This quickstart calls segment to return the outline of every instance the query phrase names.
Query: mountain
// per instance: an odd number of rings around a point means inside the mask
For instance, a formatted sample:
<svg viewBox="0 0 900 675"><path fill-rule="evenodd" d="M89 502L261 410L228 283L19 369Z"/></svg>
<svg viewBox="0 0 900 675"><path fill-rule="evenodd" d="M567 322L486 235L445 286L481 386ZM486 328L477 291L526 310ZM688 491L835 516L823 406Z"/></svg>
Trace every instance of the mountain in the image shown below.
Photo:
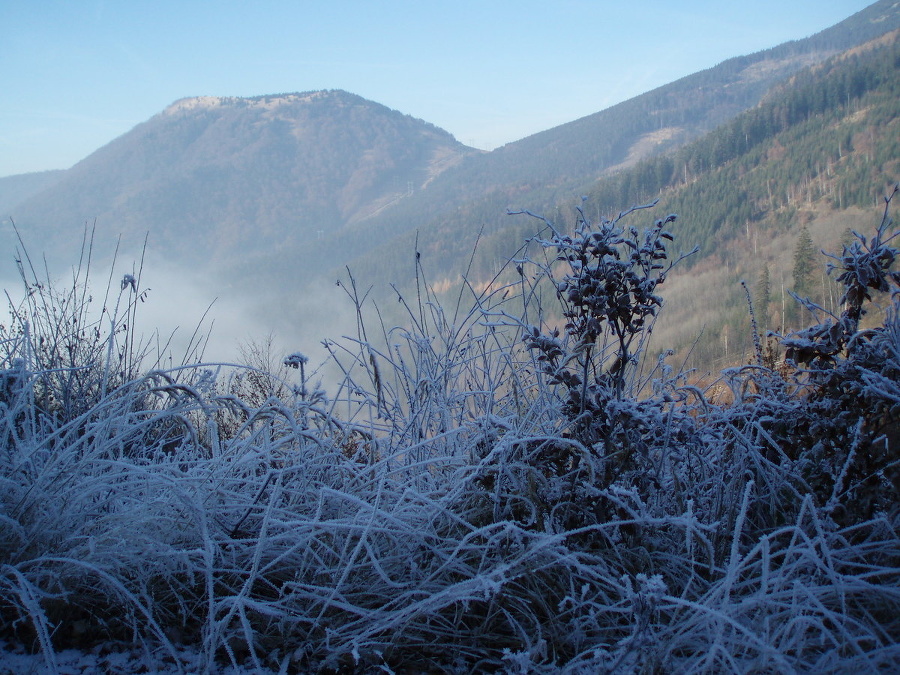
<svg viewBox="0 0 900 675"><path fill-rule="evenodd" d="M432 280L441 288L457 288L477 237L480 245L470 273L474 283L484 284L535 228L534 220L506 216L507 207L530 209L562 223L573 222L572 204L583 194L592 216L607 216L638 202L660 197L682 216L684 243L712 244L719 257L693 259L691 270L741 268L735 244L741 231L777 221L785 231L797 204L779 204L768 192L776 186L780 195L809 193L809 176L825 165L844 176L833 180L840 207L860 205L850 194L851 182L865 190L887 165L851 172L848 162L826 160L800 180L799 168L776 164L785 144L833 143L807 124L826 115L846 115L855 122L834 121L841 129L853 124L869 125L828 150L856 157L872 124L864 98L889 86L871 79L861 89L840 65L870 58L872 41L900 27L900 2L882 0L817 35L728 61L589 116L484 153L461 145L446 131L346 92L330 91L243 98L185 98L104 147L11 209L27 241L46 242L65 257L86 222L97 221L99 242L124 232L125 247L138 245L149 231L151 248L186 268L221 279L229 294L244 293L272 325L275 316L285 326L308 320L308 305L285 300L285 288L293 298L313 295L309 289L350 266L364 283L411 283L415 240ZM769 168L747 167L748 157L764 148ZM745 189L746 174L770 176ZM723 184L724 171L746 167Z"/></svg>
<svg viewBox="0 0 900 675"><path fill-rule="evenodd" d="M753 298L755 323L762 334L770 330L783 334L810 321L788 292L793 290L839 315L840 288L826 272L826 261L817 251L839 252L853 230L870 235L882 216L883 200L900 177L900 28L803 70L769 90L761 103L678 150L642 160L631 167L581 187L582 199L559 201L549 212L559 229L571 228L580 216L575 207L594 221L615 215L625 205L659 202L652 211L634 215L629 221L639 227L673 212L680 216L670 230L677 235L676 250L699 248L698 253L682 262L661 290L667 303L654 332L659 347L672 348L686 365L706 371L747 362L754 352L746 285ZM487 252L466 261L469 280L478 285L496 274L498 251L515 249L536 226L536 220L510 217L510 226L481 241ZM810 276L798 279L797 267L805 236ZM453 289L452 281L438 277L437 286ZM510 268L506 280L516 279Z"/></svg>
<svg viewBox="0 0 900 675"><path fill-rule="evenodd" d="M633 205L659 201L653 211L630 218L638 227L673 212L680 217L672 228L678 250L700 249L673 272L661 292L668 302L654 331L658 346L673 349L689 367L716 370L745 361L752 353L750 314L742 282L746 282L753 297L758 330L784 333L804 323L790 290L811 298L837 314L841 291L825 271L826 260L816 251L838 252L854 230L870 235L882 216L883 198L900 178L900 28L804 69L769 89L759 104L681 148L650 157L596 180L587 180L570 193L558 196L535 210L548 216L561 230L571 228L580 216L575 207L595 222ZM423 229L418 238L428 243L421 259L435 286L455 298L463 270L474 287L484 287L519 246L538 229L539 222L524 216L506 216L504 223L484 232L473 255L474 236L469 237L454 267L447 263L453 257L428 255L432 251L459 246L460 234L443 225ZM804 288L798 287L794 269L803 231L811 235L814 276ZM374 267L360 265L362 279L378 274ZM509 268L501 281L515 281L515 271ZM377 251L382 266L386 251Z"/></svg>
<svg viewBox="0 0 900 675"><path fill-rule="evenodd" d="M332 234L346 225L371 216L414 189L418 189L474 151L432 125L342 91L325 91L247 98L196 97L178 101L68 170L53 186L17 205L12 212L23 232L74 229L95 218L101 239L123 231L128 241L139 241L149 231L151 246L164 251L180 261L209 268L230 266L239 258L278 248L300 248L326 231Z"/></svg>
<svg viewBox="0 0 900 675"><path fill-rule="evenodd" d="M35 238L65 243L61 231L81 232L82 224L96 220L101 241L120 232L137 243L149 231L150 246L191 265L226 270L228 275L260 275L258 285L293 283L297 266L318 274L351 262L362 270L374 265L381 274L396 272L408 240L392 240L415 229L449 231L457 244L467 243L483 223L489 231L506 226L506 206L543 209L591 180L689 142L758 103L772 85L809 65L900 26L900 7L895 1L883 0L813 37L726 62L600 112L485 153L466 148L441 129L345 92L334 91L251 98L201 97L181 100L74 166L54 185L11 210L22 229L35 228ZM371 258L352 262L360 253Z"/></svg>
<svg viewBox="0 0 900 675"><path fill-rule="evenodd" d="M8 176L0 178L0 212L4 217L11 213L16 206L31 197L55 185L65 174L65 170L53 170Z"/></svg>
<svg viewBox="0 0 900 675"><path fill-rule="evenodd" d="M352 263L364 276L394 269L412 245L412 236L403 234L417 229L442 254L433 271L437 274L455 275L462 269L452 261L465 259L479 229L489 237L516 227L505 215L508 207L553 215L558 203L570 203L598 180L636 164L640 159L670 152L702 136L760 103L772 88L800 71L900 27L900 4L894 0L882 0L816 35L746 56L737 57L597 113L507 145L487 154L471 156L420 192L366 222L354 236L364 249L374 248L376 252ZM631 205L626 201L607 206L611 212Z"/></svg>
<svg viewBox="0 0 900 675"><path fill-rule="evenodd" d="M870 236L883 215L884 198L900 178L900 30L896 30L801 72L773 90L760 105L669 156L646 160L629 172L599 184L589 193L588 204L598 209L612 201L659 199L658 210L682 216L678 230L681 246L701 245L701 254L690 261L668 292L668 346L693 350L694 365L740 361L752 351L746 295L739 282L746 281L754 291L757 322L761 330L790 331L803 323L798 306L786 293L793 290L838 314L840 291L825 271L826 258L813 254L814 277L802 285L794 269L804 231L811 236L814 251L839 252L854 230Z"/></svg>

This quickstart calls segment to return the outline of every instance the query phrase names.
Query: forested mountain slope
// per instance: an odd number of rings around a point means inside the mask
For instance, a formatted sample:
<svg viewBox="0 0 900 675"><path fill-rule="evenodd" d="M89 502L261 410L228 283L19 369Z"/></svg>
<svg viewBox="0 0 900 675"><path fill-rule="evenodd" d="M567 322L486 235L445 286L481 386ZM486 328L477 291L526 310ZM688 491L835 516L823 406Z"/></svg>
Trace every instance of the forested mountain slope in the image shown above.
<svg viewBox="0 0 900 675"><path fill-rule="evenodd" d="M377 268L363 260L353 263L354 268L371 272L402 267L400 253L409 249L412 238L403 233L419 228L425 241L443 253L439 265L449 267L464 254L483 225L488 233L509 227L506 210L525 208L546 213L560 204L569 203L597 179L636 164L641 158L663 154L699 137L759 103L772 88L804 68L900 27L900 4L887 0L874 4L842 22L815 35L751 55L737 57L597 113L507 145L488 154L471 156L427 187L359 226L355 239L365 251L398 234L404 238L379 249ZM614 208L629 206L628 200L615 203Z"/></svg>
<svg viewBox="0 0 900 675"><path fill-rule="evenodd" d="M680 217L674 229L680 249L700 248L668 282L663 293L668 303L657 328L656 344L690 354L689 365L705 369L744 359L751 349L749 308L740 282L745 279L756 298L760 331L788 329L802 320L790 290L835 304L838 295L824 273L825 259L815 253L818 249L837 250L851 228L860 228L871 222L883 196L900 176L900 32L895 31L806 69L770 90L759 105L683 148L639 162L596 181L589 181L554 201L549 193L538 212L563 229L571 229L579 217L576 206L594 221L612 217L625 207L660 200L650 219L676 213ZM447 289L454 298L464 271L473 287L484 288L542 223L526 216L505 216L486 222L473 258L477 235L460 223L474 220L482 209L504 207L497 198L461 206L455 218L423 227L418 235L421 263L437 289ZM379 270L393 268L383 262L394 258L412 274L413 237L404 246L392 245L375 249L380 268L359 260L359 278L379 278ZM803 228L811 233L815 279L801 288L794 282L795 250ZM504 279L515 278L514 266L507 266Z"/></svg>
<svg viewBox="0 0 900 675"><path fill-rule="evenodd" d="M855 49L799 74L771 95L765 103L672 156L644 162L632 172L601 184L590 196L594 205L659 197L659 210L681 215L679 230L683 246L701 245L701 251L666 295L672 300L663 326L677 327L681 337L671 341L669 347L686 346L703 328L704 334L692 351L697 366L741 361L750 350L749 314L740 281L745 280L752 288L761 330L787 331L808 320L788 291L812 298L837 314L840 294L825 271L825 260L817 251L839 252L853 230L861 231L878 216L883 197L900 178L900 32L896 31L859 49ZM798 270L807 264L811 254L815 263L809 275ZM801 241L808 236L812 246L804 255Z"/></svg>

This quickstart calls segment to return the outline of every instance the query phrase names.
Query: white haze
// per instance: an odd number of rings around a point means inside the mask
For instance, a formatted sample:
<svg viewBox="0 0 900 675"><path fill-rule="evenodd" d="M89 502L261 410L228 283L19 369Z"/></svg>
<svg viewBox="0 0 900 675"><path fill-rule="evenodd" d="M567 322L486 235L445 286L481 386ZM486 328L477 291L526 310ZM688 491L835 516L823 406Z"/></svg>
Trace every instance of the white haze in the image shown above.
<svg viewBox="0 0 900 675"><path fill-rule="evenodd" d="M109 259L93 262L89 284L92 318L99 317L108 283L111 289L105 306L113 313L123 277L128 273L138 277L139 304L134 327L138 340L148 351L147 367L151 367L160 353L164 356L161 366L178 365L183 362L230 363L243 364L245 353L271 342L272 366L277 367L286 355L299 351L309 357L312 376L328 389L338 375L336 369L320 368L329 355L321 342L326 339L336 340L355 331L354 310L343 291L334 285L322 282L302 293L280 288L267 289L263 292L249 292L238 285L227 284L213 275L172 263L164 257L148 253L142 270L138 270L139 253L120 251L111 273ZM25 294L23 284L5 264L0 286L14 304L20 303ZM50 283L61 292L72 287L73 272L71 263L49 268ZM119 308L120 315L124 312L127 299L123 294ZM8 311L4 311L0 324L9 324ZM194 351L199 339L203 351Z"/></svg>

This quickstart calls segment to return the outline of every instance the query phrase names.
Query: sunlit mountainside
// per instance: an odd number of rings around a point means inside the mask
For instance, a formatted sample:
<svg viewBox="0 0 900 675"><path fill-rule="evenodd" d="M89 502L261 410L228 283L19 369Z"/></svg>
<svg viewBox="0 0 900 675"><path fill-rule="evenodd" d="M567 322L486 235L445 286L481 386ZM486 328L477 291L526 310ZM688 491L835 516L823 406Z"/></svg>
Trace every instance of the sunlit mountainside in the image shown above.
<svg viewBox="0 0 900 675"><path fill-rule="evenodd" d="M684 249L699 248L680 274L673 275L664 294L669 302L657 328L657 344L692 354L687 363L700 369L744 362L753 351L747 302L741 281L756 289L757 318L762 331L796 328L797 308L789 290L827 302L834 312L839 296L822 263L816 266L815 280L799 285L794 275L796 250L802 231L810 232L814 249L838 252L852 230L863 228L900 173L900 33L894 31L800 72L770 90L758 105L674 152L640 160L634 166L581 187L585 199L550 202L543 210L562 226L577 222L576 206L596 220L614 215L625 204L644 204L658 199L660 212L680 215L675 230ZM528 220L507 218L507 226L486 236L480 244L486 253L475 257L468 274L477 282L491 277L501 250L511 250L528 236Z"/></svg>
<svg viewBox="0 0 900 675"><path fill-rule="evenodd" d="M575 199L594 181L633 164L642 158L668 152L708 132L742 112L758 104L772 87L808 66L900 27L897 6L883 1L814 36L750 55L737 57L597 113L507 145L487 154L471 157L459 167L448 172L425 193L415 195L368 225L366 229L381 235L406 228L451 227L471 234L484 224L489 231L504 222L506 207L546 210ZM616 203L609 210L626 208Z"/></svg>
<svg viewBox="0 0 900 675"><path fill-rule="evenodd" d="M689 364L702 370L745 361L752 348L747 302L740 281L770 287L757 298L761 329L783 330L790 327L795 305L788 292L793 290L835 303L838 295L819 264L815 288L798 288L793 277L794 251L803 228L811 231L815 250L839 251L850 230L863 227L897 177L900 166L898 35L896 30L800 71L770 88L758 104L697 139L668 152L645 157L564 190L498 191L434 219L425 207L417 232L376 248L370 258L363 255L351 265L363 279L385 279L384 272L408 264L416 236L432 283L455 294L463 272L476 287L488 283L540 224L526 217L506 215L506 209L527 209L550 218L558 227L572 228L577 220L576 206L595 222L611 217L628 206L660 200L658 211L680 215L675 231L684 250L700 247L680 274L674 274L663 294L669 302L657 328L658 345L691 354ZM511 265L503 278L515 276Z"/></svg>

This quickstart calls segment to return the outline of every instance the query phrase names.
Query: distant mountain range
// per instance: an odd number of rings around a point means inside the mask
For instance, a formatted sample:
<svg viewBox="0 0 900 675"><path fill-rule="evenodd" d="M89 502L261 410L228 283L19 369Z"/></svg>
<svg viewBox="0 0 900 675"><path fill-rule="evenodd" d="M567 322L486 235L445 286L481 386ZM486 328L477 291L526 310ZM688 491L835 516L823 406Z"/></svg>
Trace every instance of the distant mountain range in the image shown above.
<svg viewBox="0 0 900 675"><path fill-rule="evenodd" d="M439 128L343 91L328 91L243 98L198 97L180 100L66 171L0 178L0 210L12 216L28 245L45 247L51 260L66 263L85 223L97 222L97 241L112 240L121 232L130 251L149 233L149 246L171 261L228 280L230 289L241 288L267 314L286 311L267 289L291 287L299 292L312 280L331 279L346 264L367 282L407 282L415 235L432 275L446 288L458 283L480 231L480 256L471 272L488 279L536 224L506 216L507 207L529 209L566 222L580 194L593 215L608 215L639 201L661 198L687 221L686 243L715 243L716 264L737 270L739 254L723 259L740 235L778 221L784 231L799 202L784 197L799 187L757 158L751 167L749 156L764 149L766 161L780 162L774 143L813 147L826 131L809 126L813 118L833 116L833 125L856 124L848 142L834 152L860 159L862 124L874 138L893 121L873 118L871 98L881 94L879 115L893 114L883 92L896 84L900 60L880 80L854 84L851 64L885 56L895 37L882 38L881 51L865 45L900 28L900 1L883 0L812 37L733 59L597 113L485 153L467 147ZM817 198L833 210L861 206L850 190L878 190L892 164L871 150L867 170L852 162L830 161L827 191L822 166L807 169L799 182L817 180ZM821 101L789 101L801 89L809 98L831 87ZM728 175L729 184L703 193L700 188ZM745 178L753 172L772 172L766 183ZM6 218L0 241L11 246L12 235ZM754 116L768 116L769 127L752 126ZM726 213L711 208L716 199L732 205ZM726 173L744 161L743 174ZM843 89L834 82L849 78Z"/></svg>

